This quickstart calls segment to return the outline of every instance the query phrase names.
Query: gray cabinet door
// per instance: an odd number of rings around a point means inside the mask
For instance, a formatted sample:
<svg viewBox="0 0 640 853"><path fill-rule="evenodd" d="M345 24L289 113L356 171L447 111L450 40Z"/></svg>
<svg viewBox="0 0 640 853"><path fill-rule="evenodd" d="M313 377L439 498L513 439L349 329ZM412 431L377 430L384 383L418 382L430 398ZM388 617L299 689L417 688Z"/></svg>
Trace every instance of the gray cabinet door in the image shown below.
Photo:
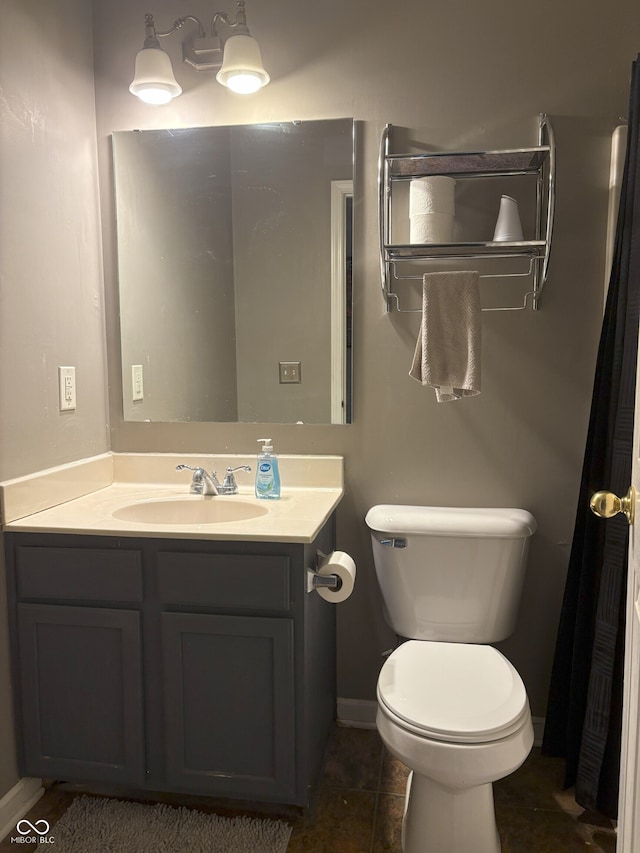
<svg viewBox="0 0 640 853"><path fill-rule="evenodd" d="M133 611L51 605L19 604L17 608L19 640L19 665L24 765L21 769L25 775L50 778L142 784L145 780L141 664L140 615Z"/></svg>
<svg viewBox="0 0 640 853"><path fill-rule="evenodd" d="M293 619L174 613L162 613L166 775L167 785L175 790L191 790L204 793L287 801L295 794L294 642Z"/></svg>

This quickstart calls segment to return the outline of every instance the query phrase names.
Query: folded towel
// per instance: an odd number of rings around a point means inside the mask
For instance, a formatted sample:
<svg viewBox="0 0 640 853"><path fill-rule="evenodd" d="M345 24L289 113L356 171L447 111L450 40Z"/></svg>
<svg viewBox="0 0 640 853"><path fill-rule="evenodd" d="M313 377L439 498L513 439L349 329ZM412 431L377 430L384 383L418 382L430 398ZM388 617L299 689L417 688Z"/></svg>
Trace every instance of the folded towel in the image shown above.
<svg viewBox="0 0 640 853"><path fill-rule="evenodd" d="M421 383L435 388L438 403L480 394L480 350L481 336L479 282L479 273L475 271L448 271L424 274L423 282L422 322L409 375Z"/></svg>

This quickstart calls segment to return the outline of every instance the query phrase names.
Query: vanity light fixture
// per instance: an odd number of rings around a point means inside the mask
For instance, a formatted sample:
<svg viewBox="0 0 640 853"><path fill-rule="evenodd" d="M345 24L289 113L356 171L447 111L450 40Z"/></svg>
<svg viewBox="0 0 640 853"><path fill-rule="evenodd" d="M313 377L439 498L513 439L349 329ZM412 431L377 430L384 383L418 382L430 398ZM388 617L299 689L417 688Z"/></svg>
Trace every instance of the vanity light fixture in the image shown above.
<svg viewBox="0 0 640 853"><path fill-rule="evenodd" d="M267 84L270 78L263 66L259 45L251 35L247 26L244 0L238 0L235 21L231 22L227 13L216 13L212 16L209 36L198 17L189 15L176 19L171 28L165 32L156 31L153 15L149 12L145 16L145 40L143 49L136 55L134 79L128 90L145 102L152 104L165 104L183 92L175 78L169 56L160 46L159 39L174 34L188 22L196 23L198 30L196 36L183 40L183 59L197 70L217 70L216 81L240 94L250 94Z"/></svg>

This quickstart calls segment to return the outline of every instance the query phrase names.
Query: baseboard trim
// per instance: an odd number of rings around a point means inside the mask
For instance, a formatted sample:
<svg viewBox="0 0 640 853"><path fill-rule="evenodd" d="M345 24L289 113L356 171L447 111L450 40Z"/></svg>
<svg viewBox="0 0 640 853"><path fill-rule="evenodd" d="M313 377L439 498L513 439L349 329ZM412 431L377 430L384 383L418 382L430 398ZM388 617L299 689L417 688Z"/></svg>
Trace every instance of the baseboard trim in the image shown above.
<svg viewBox="0 0 640 853"><path fill-rule="evenodd" d="M358 728L375 729L376 725L377 702L373 700L362 700L337 697L337 722L339 726Z"/></svg>
<svg viewBox="0 0 640 853"><path fill-rule="evenodd" d="M532 716L532 720L534 732L534 747L541 747L543 738L546 717L542 717Z"/></svg>
<svg viewBox="0 0 640 853"><path fill-rule="evenodd" d="M372 700L363 700L338 697L337 702L337 724L344 727L375 729L375 723L377 708L377 702ZM545 718L533 716L532 720L534 731L534 747L541 747L545 723Z"/></svg>
<svg viewBox="0 0 640 853"><path fill-rule="evenodd" d="M28 812L44 793L41 779L27 778L22 779L0 799L0 842L13 830L20 819L25 816Z"/></svg>

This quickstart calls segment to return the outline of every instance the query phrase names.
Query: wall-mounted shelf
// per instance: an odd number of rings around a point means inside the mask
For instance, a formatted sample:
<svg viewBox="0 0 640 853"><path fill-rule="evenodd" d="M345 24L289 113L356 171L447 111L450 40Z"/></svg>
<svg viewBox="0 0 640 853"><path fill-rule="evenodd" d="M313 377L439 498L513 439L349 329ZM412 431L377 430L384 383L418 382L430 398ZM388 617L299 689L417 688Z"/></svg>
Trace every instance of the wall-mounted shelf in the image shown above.
<svg viewBox="0 0 640 853"><path fill-rule="evenodd" d="M378 181L379 204L380 258L383 297L389 312L394 300L396 309L402 312L399 296L393 289L393 282L421 279L430 261L519 258L528 259L528 265L523 272L490 273L480 278L530 278L531 288L525 293L523 305L492 308L484 310L520 310L530 305L536 311L547 276L551 245L555 202L555 144L552 126L546 113L539 117L538 145L528 148L473 152L440 152L424 154L392 154L392 125L386 125L381 138ZM446 175L455 179L504 178L528 175L536 176L535 239L516 242L460 242L441 244L417 244L393 243L391 235L392 205L392 184L430 175ZM419 275L414 272L417 260L426 262ZM404 273L401 269L408 264L412 268Z"/></svg>

